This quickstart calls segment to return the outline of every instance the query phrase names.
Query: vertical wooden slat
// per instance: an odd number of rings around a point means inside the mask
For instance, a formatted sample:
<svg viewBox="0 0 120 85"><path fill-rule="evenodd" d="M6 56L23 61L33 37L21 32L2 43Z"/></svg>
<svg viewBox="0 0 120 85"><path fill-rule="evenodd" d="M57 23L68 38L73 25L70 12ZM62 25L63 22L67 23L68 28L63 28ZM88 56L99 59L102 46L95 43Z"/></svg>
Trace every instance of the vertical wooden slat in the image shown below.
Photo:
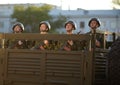
<svg viewBox="0 0 120 85"><path fill-rule="evenodd" d="M3 85L4 73L4 56L5 52L4 54L4 49L0 49L0 85Z"/></svg>

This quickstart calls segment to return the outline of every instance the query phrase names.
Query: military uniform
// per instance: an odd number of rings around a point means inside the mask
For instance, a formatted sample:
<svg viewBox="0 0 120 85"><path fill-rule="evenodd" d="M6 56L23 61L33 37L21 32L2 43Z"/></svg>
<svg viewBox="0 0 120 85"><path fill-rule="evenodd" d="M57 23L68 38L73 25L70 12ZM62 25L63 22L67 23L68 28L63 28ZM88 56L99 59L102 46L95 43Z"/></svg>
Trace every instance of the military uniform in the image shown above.
<svg viewBox="0 0 120 85"><path fill-rule="evenodd" d="M5 48L16 49L27 49L28 47L27 46L27 42L24 40L8 40L5 45Z"/></svg>
<svg viewBox="0 0 120 85"><path fill-rule="evenodd" d="M30 49L34 49L47 50L53 50L53 47L52 42L53 44L52 40L41 40L43 41L39 40L37 41L35 41L35 43L33 47ZM39 24L39 28L40 34L45 34L43 35L47 34L48 34L48 33L51 28L50 24L48 23L50 22L45 21L41 21Z"/></svg>
<svg viewBox="0 0 120 85"><path fill-rule="evenodd" d="M54 49L52 43L51 39L50 41L49 39L48 44L47 44L43 41L35 41L35 46L34 46L30 49L35 49L44 50L53 50ZM42 49L42 48L43 48L44 49Z"/></svg>
<svg viewBox="0 0 120 85"><path fill-rule="evenodd" d="M88 24L88 25L91 29L91 31L86 34L92 34L90 35L95 34L96 36L96 40L95 38L96 42L95 43L97 48L103 48L104 47L103 40L104 42L103 38L104 39L102 34L98 33L96 33L96 30L99 26L100 28L101 23L100 23L99 19L95 18L91 18ZM92 42L91 48L92 47L94 46ZM94 35L91 37L94 38Z"/></svg>
<svg viewBox="0 0 120 85"><path fill-rule="evenodd" d="M27 45L27 41L26 40L22 40L12 39L10 40L6 40L5 43L5 48L18 49L24 49L28 48ZM19 34L23 32L24 31L24 27L22 23L18 22L14 24L12 28L14 34L20 33Z"/></svg>
<svg viewBox="0 0 120 85"><path fill-rule="evenodd" d="M103 42L104 44L104 39L103 34L97 33L96 34L96 39L100 44L100 46L98 46L96 45L97 48L103 48L104 46ZM91 30L90 32L86 33L87 34L92 35L92 34ZM92 46L93 48L93 45Z"/></svg>
<svg viewBox="0 0 120 85"><path fill-rule="evenodd" d="M83 44L81 41L77 40L68 40L64 42L63 43L63 44L61 48L61 50L72 51L84 50L84 46L80 46ZM77 27L76 26L75 22L71 20L68 21L64 23L66 24L64 26L66 30L66 34L71 35L69 34L73 34L73 32L71 31L76 30Z"/></svg>
<svg viewBox="0 0 120 85"><path fill-rule="evenodd" d="M52 43L53 49L56 50L61 50L61 48L63 44L64 43L58 40L58 41L53 40Z"/></svg>
<svg viewBox="0 0 120 85"><path fill-rule="evenodd" d="M66 47L70 49L72 51L78 51L85 50L87 45L86 41L82 41L74 40L73 43L73 45L70 44L66 41L63 43L62 44L61 50L66 50L64 48Z"/></svg>

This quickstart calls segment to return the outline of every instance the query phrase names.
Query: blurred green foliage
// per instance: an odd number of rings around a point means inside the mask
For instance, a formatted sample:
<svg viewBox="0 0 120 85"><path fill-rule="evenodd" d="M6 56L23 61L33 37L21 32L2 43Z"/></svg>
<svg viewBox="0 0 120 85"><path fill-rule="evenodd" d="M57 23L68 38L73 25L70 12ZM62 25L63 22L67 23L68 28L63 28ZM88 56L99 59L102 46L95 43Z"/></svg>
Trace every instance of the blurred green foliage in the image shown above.
<svg viewBox="0 0 120 85"><path fill-rule="evenodd" d="M66 19L64 16L60 15L58 15L57 19L54 19L54 16L49 15L49 13L53 8L53 6L51 5L45 4L41 6L33 6L29 5L31 6L16 5L14 8L14 12L12 16L12 18L16 19L16 21L23 23L25 27L25 30L26 32L39 33L39 23L42 21L46 21L50 22L52 29L51 28L50 32L55 33L57 32L55 30L60 28L63 27L63 23L67 20Z"/></svg>

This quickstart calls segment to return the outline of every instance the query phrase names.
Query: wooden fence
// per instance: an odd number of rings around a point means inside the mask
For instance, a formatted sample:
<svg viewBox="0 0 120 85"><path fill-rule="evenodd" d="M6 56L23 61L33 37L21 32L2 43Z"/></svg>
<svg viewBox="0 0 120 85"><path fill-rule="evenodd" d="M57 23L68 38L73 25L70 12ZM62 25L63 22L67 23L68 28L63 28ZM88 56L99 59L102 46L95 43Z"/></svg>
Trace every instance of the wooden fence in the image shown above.
<svg viewBox="0 0 120 85"><path fill-rule="evenodd" d="M105 53L103 52L102 51L103 55L101 56L96 55L96 66L97 67L93 68L92 59L93 61L92 53L89 49L90 39L91 41L91 36L87 35L68 35L64 34L60 35L56 34L49 34L45 35L35 34L1 34L0 37L1 41L0 58L0 85L91 85L93 84L92 79L95 79L94 82L97 85L103 84L107 80L106 73L107 69L106 68L106 60L104 56ZM83 41L81 40L86 40L87 42L88 49L76 51L71 51L51 50L47 50L43 51L39 50L23 49L12 49L4 48L5 46L4 47L5 40L9 40L10 39L15 39L34 40L43 40L47 39L48 40L78 40ZM95 72L95 76L92 75L92 69L96 69Z"/></svg>

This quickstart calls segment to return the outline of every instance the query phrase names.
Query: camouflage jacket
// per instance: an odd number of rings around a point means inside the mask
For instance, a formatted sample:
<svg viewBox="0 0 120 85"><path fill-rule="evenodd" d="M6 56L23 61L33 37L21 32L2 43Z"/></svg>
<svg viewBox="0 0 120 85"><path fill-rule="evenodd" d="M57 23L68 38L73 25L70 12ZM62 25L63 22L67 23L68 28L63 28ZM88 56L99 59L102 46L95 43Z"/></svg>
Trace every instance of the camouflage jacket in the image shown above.
<svg viewBox="0 0 120 85"><path fill-rule="evenodd" d="M87 44L86 41L82 41L74 40L72 45L69 43L67 42L69 41L63 42L61 49L62 50L66 50L64 48L66 47L70 49L71 51L75 51L84 50L85 49L87 45L85 44Z"/></svg>
<svg viewBox="0 0 120 85"><path fill-rule="evenodd" d="M27 44L26 40L7 40L5 43L5 48L16 49L27 49L28 47L27 48Z"/></svg>
<svg viewBox="0 0 120 85"><path fill-rule="evenodd" d="M34 41L34 46L30 49L34 49L47 50L53 50L54 49L52 43L52 41L50 40L46 40L42 41L40 40L38 41ZM47 45L46 43L47 41Z"/></svg>

